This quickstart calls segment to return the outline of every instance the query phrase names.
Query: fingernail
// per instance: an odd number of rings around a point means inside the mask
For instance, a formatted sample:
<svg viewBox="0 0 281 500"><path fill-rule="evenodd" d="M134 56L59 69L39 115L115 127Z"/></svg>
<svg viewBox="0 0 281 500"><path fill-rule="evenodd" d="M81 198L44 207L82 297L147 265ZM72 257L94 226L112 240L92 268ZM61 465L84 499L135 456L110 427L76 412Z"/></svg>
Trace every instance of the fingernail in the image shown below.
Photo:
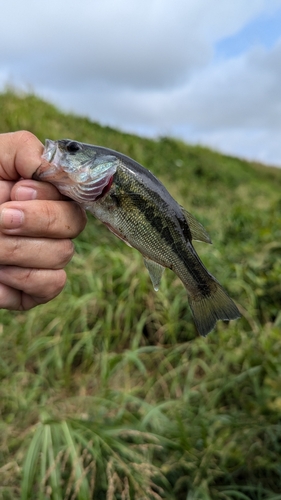
<svg viewBox="0 0 281 500"><path fill-rule="evenodd" d="M37 194L36 190L32 188L24 186L19 186L16 191L15 194L15 198L17 201L21 201L32 200L36 198Z"/></svg>
<svg viewBox="0 0 281 500"><path fill-rule="evenodd" d="M22 211L17 209L5 208L4 207L1 213L1 224L3 228L8 229L14 229L18 228L22 225L24 217L24 215Z"/></svg>

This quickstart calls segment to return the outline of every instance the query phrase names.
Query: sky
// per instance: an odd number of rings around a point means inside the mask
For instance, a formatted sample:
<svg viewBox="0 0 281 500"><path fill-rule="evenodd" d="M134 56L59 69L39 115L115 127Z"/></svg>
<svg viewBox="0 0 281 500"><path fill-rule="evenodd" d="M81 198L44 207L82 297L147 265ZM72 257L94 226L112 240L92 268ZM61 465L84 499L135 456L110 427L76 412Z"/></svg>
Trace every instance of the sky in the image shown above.
<svg viewBox="0 0 281 500"><path fill-rule="evenodd" d="M281 0L47 0L11 0L2 2L0 40L0 90L10 85L21 90L30 90L58 106L61 110L87 116L94 121L147 137L172 136L193 144L201 144L225 153L281 167Z"/></svg>

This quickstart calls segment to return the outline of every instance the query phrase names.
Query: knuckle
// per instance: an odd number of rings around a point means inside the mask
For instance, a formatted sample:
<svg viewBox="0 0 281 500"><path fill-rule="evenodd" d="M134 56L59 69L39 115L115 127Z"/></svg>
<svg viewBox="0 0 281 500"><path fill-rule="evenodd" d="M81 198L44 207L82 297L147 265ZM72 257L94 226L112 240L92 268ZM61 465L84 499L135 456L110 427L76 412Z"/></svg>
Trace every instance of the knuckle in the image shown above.
<svg viewBox="0 0 281 500"><path fill-rule="evenodd" d="M63 270L60 270L56 271L56 274L54 282L54 291L55 295L59 294L63 289L65 285L67 277L65 271Z"/></svg>
<svg viewBox="0 0 281 500"><path fill-rule="evenodd" d="M21 277L20 273L19 272L18 278L22 283L22 289L26 289L33 281L35 275L36 276L37 269L28 268L23 271L25 271Z"/></svg>
<svg viewBox="0 0 281 500"><path fill-rule="evenodd" d="M15 238L12 238L8 241L12 244L9 245L9 254L7 257L7 261L11 262L13 263L18 261L19 255L21 254L20 239L17 237L13 237Z"/></svg>
<svg viewBox="0 0 281 500"><path fill-rule="evenodd" d="M34 298L35 302L40 303L45 303L51 300L57 296L63 289L65 285L66 281L66 274L63 269L55 270L44 270L32 269L26 272L25 276L22 281L23 281L21 289L23 289L25 293Z"/></svg>
<svg viewBox="0 0 281 500"><path fill-rule="evenodd" d="M12 288L4 284L0 283L0 309L16 310L20 310L21 294L19 291Z"/></svg>
<svg viewBox="0 0 281 500"><path fill-rule="evenodd" d="M65 285L67 277L65 271L62 269L54 271L53 272L52 270L50 275L48 276L49 280L44 289L44 292L42 298L44 302L47 302L57 296L63 289Z"/></svg>
<svg viewBox="0 0 281 500"><path fill-rule="evenodd" d="M35 141L33 140L37 138L36 137L34 134L27 130L22 130L17 132L18 136L19 137L21 142L27 143L31 141Z"/></svg>
<svg viewBox="0 0 281 500"><path fill-rule="evenodd" d="M65 236L76 237L85 227L87 220L84 209L74 202L57 201L49 200L41 201L41 214L43 214L44 220L44 234L48 235L61 236L64 234Z"/></svg>
<svg viewBox="0 0 281 500"><path fill-rule="evenodd" d="M63 269L53 270L29 269L25 271L20 288L21 289L30 296L37 297L40 303L45 303L57 296L61 292L65 285L66 279L66 274Z"/></svg>
<svg viewBox="0 0 281 500"><path fill-rule="evenodd" d="M77 236L85 227L87 222L87 218L85 210L79 205L76 202L75 204L77 208L77 209L79 224L77 230Z"/></svg>
<svg viewBox="0 0 281 500"><path fill-rule="evenodd" d="M13 286L17 288L17 289L26 293L29 294L33 292L34 287L38 287L38 273L41 272L37 269L29 268L14 268L13 279Z"/></svg>
<svg viewBox="0 0 281 500"><path fill-rule="evenodd" d="M45 221L45 226L44 231L48 234L52 232L52 228L56 226L57 220L56 212L53 210L53 206L54 205L49 202L44 202L43 209Z"/></svg>
<svg viewBox="0 0 281 500"><path fill-rule="evenodd" d="M59 268L61 264L63 267L72 259L75 250L73 242L69 239L64 239L66 240L61 240L59 241L60 249L60 253L58 256L58 260L59 266Z"/></svg>

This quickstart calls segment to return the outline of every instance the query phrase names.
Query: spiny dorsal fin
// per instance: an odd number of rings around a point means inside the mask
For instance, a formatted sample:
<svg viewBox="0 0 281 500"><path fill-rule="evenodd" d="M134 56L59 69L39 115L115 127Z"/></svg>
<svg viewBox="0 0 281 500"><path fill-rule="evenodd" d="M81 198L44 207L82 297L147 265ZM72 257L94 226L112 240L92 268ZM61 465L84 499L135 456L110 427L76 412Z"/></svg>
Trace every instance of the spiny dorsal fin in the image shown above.
<svg viewBox="0 0 281 500"><path fill-rule="evenodd" d="M183 214L186 219L191 233L192 239L203 242L211 244L212 242L207 232L201 223L197 221L197 220L192 214L187 211L184 207L180 206L181 209Z"/></svg>
<svg viewBox="0 0 281 500"><path fill-rule="evenodd" d="M151 260L146 257L144 257L144 261L145 265L149 272L150 277L155 291L158 291L160 283L165 267Z"/></svg>

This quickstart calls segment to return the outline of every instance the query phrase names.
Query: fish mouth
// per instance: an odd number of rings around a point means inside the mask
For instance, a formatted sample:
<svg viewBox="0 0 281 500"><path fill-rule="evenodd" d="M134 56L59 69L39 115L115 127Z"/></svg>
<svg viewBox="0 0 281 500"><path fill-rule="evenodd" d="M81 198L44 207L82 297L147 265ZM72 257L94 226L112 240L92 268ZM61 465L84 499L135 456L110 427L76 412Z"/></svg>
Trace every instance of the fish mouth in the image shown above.
<svg viewBox="0 0 281 500"><path fill-rule="evenodd" d="M44 151L42 157L44 159L48 162L51 163L53 160L55 156L57 150L57 146L56 142L48 139L46 139L45 142L45 146Z"/></svg>
<svg viewBox="0 0 281 500"><path fill-rule="evenodd" d="M42 162L36 170L32 176L32 179L39 181L46 181L52 182L53 179L57 177L57 176L60 171L63 172L59 166L59 159L61 155L60 151L59 151L57 142L47 139L46 138L44 150L42 156Z"/></svg>

